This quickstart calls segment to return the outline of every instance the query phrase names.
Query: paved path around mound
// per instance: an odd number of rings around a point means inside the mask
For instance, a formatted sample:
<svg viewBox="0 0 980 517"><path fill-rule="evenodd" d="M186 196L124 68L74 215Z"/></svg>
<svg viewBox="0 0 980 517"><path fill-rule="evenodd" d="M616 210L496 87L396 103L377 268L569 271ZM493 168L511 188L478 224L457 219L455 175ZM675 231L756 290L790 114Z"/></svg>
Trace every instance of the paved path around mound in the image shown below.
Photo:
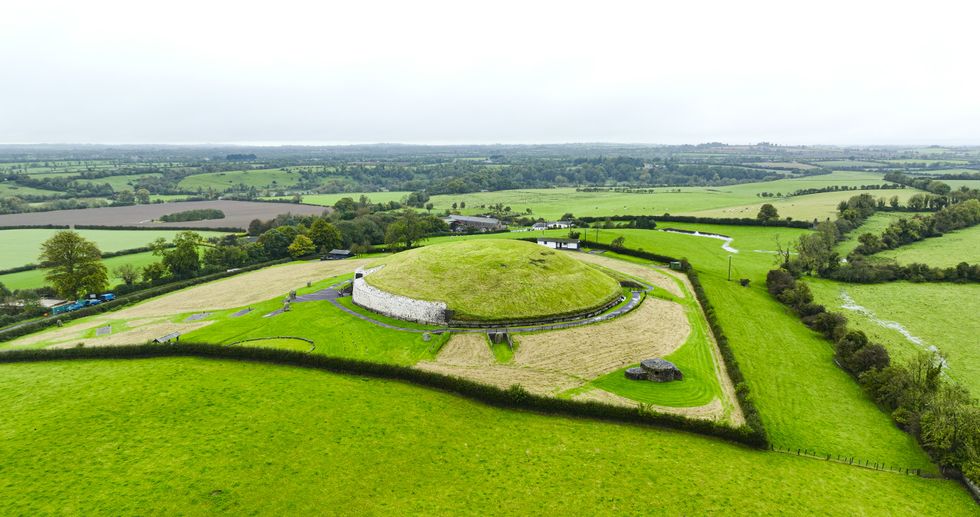
<svg viewBox="0 0 980 517"><path fill-rule="evenodd" d="M442 333L446 332L467 333L484 333L504 331L511 332L526 332L545 331L563 329L592 324L612 319L627 313L639 305L642 299L642 292L636 291L632 292L630 298L627 303L611 311L587 319L556 323L527 326L506 326L491 328L452 328L446 327L434 329L422 329L410 328L394 325L373 319L369 316L353 310L341 304L337 300L343 296L337 288L349 282L343 282L322 290L295 298L294 303L313 301L327 301L339 309L351 315L381 327L389 329L415 333ZM654 287L644 284L645 288L644 292L649 292Z"/></svg>

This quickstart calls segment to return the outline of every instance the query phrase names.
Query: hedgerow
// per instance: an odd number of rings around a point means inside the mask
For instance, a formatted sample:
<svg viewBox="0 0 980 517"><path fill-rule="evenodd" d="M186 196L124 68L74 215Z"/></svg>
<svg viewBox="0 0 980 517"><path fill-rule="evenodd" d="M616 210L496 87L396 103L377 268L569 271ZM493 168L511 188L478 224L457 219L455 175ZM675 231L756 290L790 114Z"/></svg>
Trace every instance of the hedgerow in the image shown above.
<svg viewBox="0 0 980 517"><path fill-rule="evenodd" d="M0 363L100 359L130 359L172 357L198 357L277 364L317 369L331 372L405 381L462 395L494 406L529 410L559 415L583 417L676 429L715 437L759 448L769 447L767 441L759 433L748 427L734 428L714 421L688 418L682 416L655 412L649 410L610 405L593 401L581 401L537 395L528 392L517 384L506 389L410 367L277 349L242 346L225 346L195 343L181 343L176 345L147 344L111 347L15 350L0 353Z"/></svg>

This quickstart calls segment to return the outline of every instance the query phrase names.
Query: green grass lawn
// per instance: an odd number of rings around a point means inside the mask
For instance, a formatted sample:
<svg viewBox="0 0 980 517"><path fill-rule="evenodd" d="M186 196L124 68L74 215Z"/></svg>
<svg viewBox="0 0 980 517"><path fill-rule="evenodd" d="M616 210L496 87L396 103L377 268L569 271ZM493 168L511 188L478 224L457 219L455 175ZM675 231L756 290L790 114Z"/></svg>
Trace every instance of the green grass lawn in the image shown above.
<svg viewBox="0 0 980 517"><path fill-rule="evenodd" d="M555 220L568 211L577 216L596 216L658 214L669 213L674 215L699 213L705 211L733 207L745 208L747 204L755 206L755 212L720 215L724 217L755 217L760 205L775 199L759 197L762 192L777 193L785 195L800 189L817 188L834 185L855 186L884 183L880 173L842 171L831 174L716 187L678 187L656 188L652 194L605 192L578 192L573 188L529 189L432 196L435 211L450 209L452 203L466 202L463 213L472 214L485 212L481 205L488 206L499 202L511 207L514 212L523 213L530 207L534 216ZM788 206L782 216L793 216L797 218L812 218L814 212L804 200L812 196L791 197L790 204L799 204L803 209ZM910 188L903 191L879 191L892 193L913 192ZM826 213L826 208L821 208L820 214Z"/></svg>
<svg viewBox="0 0 980 517"><path fill-rule="evenodd" d="M38 262L42 244L60 230L50 229L19 229L15 230L0 230L0 270ZM169 240L179 232L175 230L89 230L76 230L81 236L96 243L102 252L110 252L147 246L151 242L160 237ZM204 237L223 236L228 233L211 231L196 231Z"/></svg>
<svg viewBox="0 0 980 517"><path fill-rule="evenodd" d="M163 514L305 514L341 512L355 514L524 514L528 513L595 514L719 514L976 515L976 505L956 482L886 473L743 447L685 433L493 408L451 395L406 384L291 367L185 358L0 364L0 403L7 415L0 422L0 457L4 457L0 491L0 513L12 515L72 514L140 514L150 509Z"/></svg>
<svg viewBox="0 0 980 517"><path fill-rule="evenodd" d="M934 346L947 355L949 367L947 373L955 380L968 387L974 395L980 394L980 347L978 347L976 317L980 310L980 284L922 283L898 282L870 285L848 284L818 279L808 279L817 302L846 315L852 328L863 330L872 339L886 345L894 361L907 361L920 351ZM845 303L844 292L857 304L867 309L871 313L842 309ZM909 335L901 333L903 328Z"/></svg>
<svg viewBox="0 0 980 517"><path fill-rule="evenodd" d="M347 314L325 301L293 303L290 311L268 318L262 317L282 307L282 300L277 298L261 303L251 305L253 311L243 316L229 317L240 308L214 312L208 319L216 322L181 336L183 341L222 344L235 343L246 339L285 336L299 337L313 340L316 347L313 353L333 356L407 365L414 364L420 360L433 358L449 335L433 335L428 342L424 341L422 334L398 331L383 328ZM337 283L343 277L337 277L314 283L312 287L299 290L299 294L316 291Z"/></svg>
<svg viewBox="0 0 980 517"><path fill-rule="evenodd" d="M851 160L828 160L824 161L818 161L813 163L825 167L861 167L874 168L886 166L887 164L882 162Z"/></svg>
<svg viewBox="0 0 980 517"><path fill-rule="evenodd" d="M882 251L874 256L894 259L903 265L915 262L927 264L936 267L951 267L963 262L971 264L980 263L980 226L974 226L945 234L940 237L930 238L891 250Z"/></svg>
<svg viewBox="0 0 980 517"><path fill-rule="evenodd" d="M384 260L384 268L365 277L369 284L389 292L419 299L445 302L456 319L484 321L526 319L550 315L570 314L595 308L611 301L620 294L619 284L614 278L561 252L531 243L500 239L496 240L468 240L437 246L426 246L394 255Z"/></svg>
<svg viewBox="0 0 980 517"><path fill-rule="evenodd" d="M279 169L255 169L257 170L217 172L191 175L184 178L177 184L180 189L195 190L199 189L204 190L213 189L219 191L223 191L231 187L241 184L252 187L261 188L290 187L294 185L302 178L298 172L286 171Z"/></svg>

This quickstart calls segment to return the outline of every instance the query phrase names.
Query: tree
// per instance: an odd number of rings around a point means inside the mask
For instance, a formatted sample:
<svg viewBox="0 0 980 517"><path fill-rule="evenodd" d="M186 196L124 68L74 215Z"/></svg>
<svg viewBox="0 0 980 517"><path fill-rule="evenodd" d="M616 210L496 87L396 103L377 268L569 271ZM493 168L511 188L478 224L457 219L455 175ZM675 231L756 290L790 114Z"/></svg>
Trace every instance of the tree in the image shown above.
<svg viewBox="0 0 980 517"><path fill-rule="evenodd" d="M427 228L427 224L413 210L407 209L402 212L399 219L389 224L385 232L385 243L391 245L400 245L406 248L410 248L418 241L424 238Z"/></svg>
<svg viewBox="0 0 980 517"><path fill-rule="evenodd" d="M49 268L44 276L60 295L69 299L75 299L87 293L104 291L108 284L107 270L101 259L101 252L95 244L73 231L60 231L42 244L42 251L39 258L42 266Z"/></svg>
<svg viewBox="0 0 980 517"><path fill-rule="evenodd" d="M125 263L117 267L113 270L113 275L123 281L128 286L134 284L139 277L139 271L136 267L129 263Z"/></svg>
<svg viewBox="0 0 980 517"><path fill-rule="evenodd" d="M289 254L294 258L298 258L310 255L316 251L316 247L313 242L309 237L300 234L296 236L292 243L288 247Z"/></svg>
<svg viewBox="0 0 980 517"><path fill-rule="evenodd" d="M169 276L169 272L166 266L161 262L154 262L143 267L141 274L144 281L151 284L156 284L161 282L161 281Z"/></svg>
<svg viewBox="0 0 980 517"><path fill-rule="evenodd" d="M339 230L333 225L321 218L317 218L312 224L308 236L318 250L323 250L327 251L339 248L344 244Z"/></svg>
<svg viewBox="0 0 980 517"><path fill-rule="evenodd" d="M761 221L766 222L774 221L779 219L778 210L771 204L767 203L762 205L757 215L757 219Z"/></svg>
<svg viewBox="0 0 980 517"><path fill-rule="evenodd" d="M198 252L198 246L202 245L203 240L199 234L189 231L185 231L177 234L173 239L173 246L170 250L157 248L154 253L162 256L162 262L174 277L182 278L190 277L200 270L200 258Z"/></svg>
<svg viewBox="0 0 980 517"><path fill-rule="evenodd" d="M135 192L135 196L139 203L144 204L148 204L150 201L150 192L145 188L140 188Z"/></svg>
<svg viewBox="0 0 980 517"><path fill-rule="evenodd" d="M135 203L135 197L133 191L128 189L123 189L116 193L115 198L117 202L121 204L125 204L129 205Z"/></svg>
<svg viewBox="0 0 980 517"><path fill-rule="evenodd" d="M429 213L434 208L434 204L430 202L425 204L425 208Z"/></svg>
<svg viewBox="0 0 980 517"><path fill-rule="evenodd" d="M620 249L624 248L625 239L623 236L619 236L612 240L610 244L612 248L616 249Z"/></svg>

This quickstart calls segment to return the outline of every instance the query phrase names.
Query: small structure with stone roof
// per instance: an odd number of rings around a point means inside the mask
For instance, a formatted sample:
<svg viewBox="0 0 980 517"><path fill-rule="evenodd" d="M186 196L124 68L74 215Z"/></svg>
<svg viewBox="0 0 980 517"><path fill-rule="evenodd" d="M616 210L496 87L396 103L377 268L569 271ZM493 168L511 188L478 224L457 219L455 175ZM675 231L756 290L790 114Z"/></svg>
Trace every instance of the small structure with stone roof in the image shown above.
<svg viewBox="0 0 980 517"><path fill-rule="evenodd" d="M647 380L657 382L666 382L683 379L683 373L672 363L660 358L644 359L640 364L640 366L627 369L625 373L626 377L633 380Z"/></svg>

